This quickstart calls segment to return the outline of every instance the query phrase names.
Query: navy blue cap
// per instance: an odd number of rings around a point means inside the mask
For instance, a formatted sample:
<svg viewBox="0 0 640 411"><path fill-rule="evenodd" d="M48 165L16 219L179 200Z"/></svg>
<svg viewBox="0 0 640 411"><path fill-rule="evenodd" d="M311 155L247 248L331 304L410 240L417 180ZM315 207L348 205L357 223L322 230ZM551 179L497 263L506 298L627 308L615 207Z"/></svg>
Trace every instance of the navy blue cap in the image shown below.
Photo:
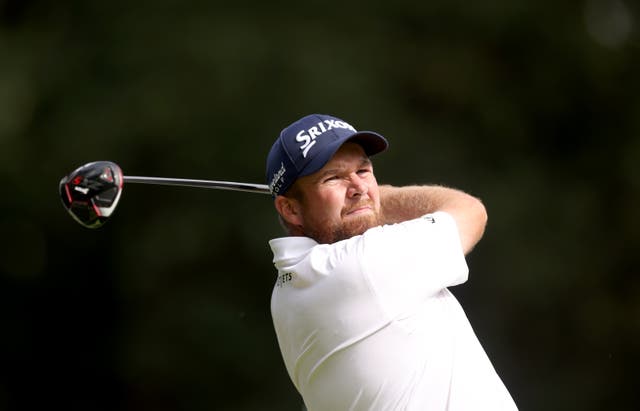
<svg viewBox="0 0 640 411"><path fill-rule="evenodd" d="M388 143L384 137L372 131L358 131L348 123L340 119L329 115L317 114L311 114L300 119L283 129L270 151L267 158L266 180L272 195L275 196L284 194L299 177L309 175L321 169L344 143L348 141L356 142L362 146L367 156L371 156L387 149Z"/></svg>

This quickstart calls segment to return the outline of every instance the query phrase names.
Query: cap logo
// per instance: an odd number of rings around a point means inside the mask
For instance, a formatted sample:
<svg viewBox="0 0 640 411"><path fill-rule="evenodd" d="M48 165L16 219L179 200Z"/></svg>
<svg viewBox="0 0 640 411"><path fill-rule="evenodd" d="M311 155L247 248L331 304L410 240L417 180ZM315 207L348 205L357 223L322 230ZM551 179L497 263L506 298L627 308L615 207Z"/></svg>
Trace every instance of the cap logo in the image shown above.
<svg viewBox="0 0 640 411"><path fill-rule="evenodd" d="M300 142L299 148L302 152L303 157L306 158L310 149L316 142L316 138L326 132L335 128L349 129L356 133L356 129L349 124L343 121L332 119L327 119L316 124L308 129L299 131L296 135L296 141Z"/></svg>
<svg viewBox="0 0 640 411"><path fill-rule="evenodd" d="M280 169L274 173L273 177L268 186L272 195L277 195L281 188L284 181L282 178L286 171L285 165L281 162Z"/></svg>

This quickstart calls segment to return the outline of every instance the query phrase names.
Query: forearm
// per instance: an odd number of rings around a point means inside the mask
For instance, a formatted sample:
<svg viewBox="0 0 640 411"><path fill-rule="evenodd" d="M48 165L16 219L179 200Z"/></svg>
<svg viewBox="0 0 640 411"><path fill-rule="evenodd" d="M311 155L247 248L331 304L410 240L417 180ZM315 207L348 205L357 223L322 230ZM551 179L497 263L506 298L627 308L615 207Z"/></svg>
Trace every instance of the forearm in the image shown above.
<svg viewBox="0 0 640 411"><path fill-rule="evenodd" d="M480 200L459 190L440 186L411 186L397 187L386 185L380 185L380 193L381 209L384 223L391 224L416 218L426 214L441 211L449 213L456 222L464 252L468 253L483 235L487 220L487 215L484 206Z"/></svg>
<svg viewBox="0 0 640 411"><path fill-rule="evenodd" d="M453 200L452 199L455 190L439 186L408 186L398 187L387 185L380 185L380 196L382 212L385 223L389 224L396 223L420 217L420 216L437 211L444 205Z"/></svg>

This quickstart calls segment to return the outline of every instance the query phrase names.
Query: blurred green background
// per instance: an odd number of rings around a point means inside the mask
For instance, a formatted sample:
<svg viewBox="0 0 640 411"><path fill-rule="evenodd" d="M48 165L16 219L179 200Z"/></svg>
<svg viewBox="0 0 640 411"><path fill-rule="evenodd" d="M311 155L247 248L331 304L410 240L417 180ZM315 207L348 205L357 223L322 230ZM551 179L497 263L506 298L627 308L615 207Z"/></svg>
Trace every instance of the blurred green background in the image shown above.
<svg viewBox="0 0 640 411"><path fill-rule="evenodd" d="M471 2L455 1L180 1L174 0L92 1L0 0L0 351L0 410L21 410L57 407L68 410L301 410L301 402L286 374L271 326L269 299L275 276L267 241L282 234L268 196L201 189L127 185L115 216L101 230L88 230L75 223L63 209L56 190L61 176L94 159L115 161L127 174L256 182L264 183L264 160L273 140L284 126L307 113L330 113L345 119L357 128L377 130L390 140L392 148L374 161L379 182L392 184L437 183L458 187L484 199L490 218L485 237L469 257L470 282L452 289L462 303L481 341L521 410L632 410L640 404L636 376L640 361L640 286L637 261L640 249L640 81L639 7L627 0L587 0L549 3L527 0Z"/></svg>

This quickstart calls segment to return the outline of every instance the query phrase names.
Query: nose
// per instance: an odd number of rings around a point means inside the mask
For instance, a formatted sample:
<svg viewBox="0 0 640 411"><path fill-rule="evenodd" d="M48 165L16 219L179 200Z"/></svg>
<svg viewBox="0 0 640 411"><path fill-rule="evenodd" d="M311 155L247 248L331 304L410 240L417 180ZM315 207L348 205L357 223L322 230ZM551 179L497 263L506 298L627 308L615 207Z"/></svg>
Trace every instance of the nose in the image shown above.
<svg viewBox="0 0 640 411"><path fill-rule="evenodd" d="M348 196L351 197L361 196L367 194L369 186L366 180L360 177L358 174L354 173L350 178L350 184L348 190Z"/></svg>

